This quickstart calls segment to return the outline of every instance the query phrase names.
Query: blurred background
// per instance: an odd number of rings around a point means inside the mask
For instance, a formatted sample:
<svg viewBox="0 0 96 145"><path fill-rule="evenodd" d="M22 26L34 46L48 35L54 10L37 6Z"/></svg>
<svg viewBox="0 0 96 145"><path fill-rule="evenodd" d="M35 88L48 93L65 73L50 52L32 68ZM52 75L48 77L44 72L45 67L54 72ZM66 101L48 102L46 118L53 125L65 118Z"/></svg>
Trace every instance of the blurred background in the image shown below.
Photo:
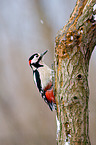
<svg viewBox="0 0 96 145"><path fill-rule="evenodd" d="M31 70L28 63L28 59L33 53L37 52L41 53L47 49L50 51L46 55L45 59L45 63L51 67L54 59L54 45L56 34L67 22L72 11L75 5L76 0L31 0L0 0L0 145L56 145L56 129L55 112L51 112L40 96L40 95L33 81L32 71ZM96 49L91 58L89 72L90 99L89 101L90 117L90 137L92 145L96 145L96 91L95 87L96 81Z"/></svg>

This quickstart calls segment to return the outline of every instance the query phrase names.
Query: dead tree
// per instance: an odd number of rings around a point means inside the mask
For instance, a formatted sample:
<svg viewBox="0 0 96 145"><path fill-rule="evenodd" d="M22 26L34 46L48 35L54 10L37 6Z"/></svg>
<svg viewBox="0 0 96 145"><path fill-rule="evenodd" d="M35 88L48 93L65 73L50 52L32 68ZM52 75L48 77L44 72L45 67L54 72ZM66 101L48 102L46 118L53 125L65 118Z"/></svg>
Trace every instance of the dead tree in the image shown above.
<svg viewBox="0 0 96 145"><path fill-rule="evenodd" d="M55 54L54 63L55 77L55 81L54 92L56 97L57 113L57 145L89 145L91 144L89 138L89 117L88 102L89 96L88 79L88 75L89 61L93 50L96 44L96 0L77 0L77 2L68 22L58 33L56 37L55 44Z"/></svg>

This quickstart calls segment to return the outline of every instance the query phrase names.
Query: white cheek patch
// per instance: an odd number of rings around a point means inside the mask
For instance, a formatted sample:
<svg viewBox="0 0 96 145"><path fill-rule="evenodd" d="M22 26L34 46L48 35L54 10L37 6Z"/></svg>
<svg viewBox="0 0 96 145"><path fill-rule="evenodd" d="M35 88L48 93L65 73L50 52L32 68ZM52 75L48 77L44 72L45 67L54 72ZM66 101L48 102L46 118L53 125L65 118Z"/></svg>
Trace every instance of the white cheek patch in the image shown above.
<svg viewBox="0 0 96 145"><path fill-rule="evenodd" d="M39 58L34 57L31 61L31 65L33 63L36 63L38 59Z"/></svg>

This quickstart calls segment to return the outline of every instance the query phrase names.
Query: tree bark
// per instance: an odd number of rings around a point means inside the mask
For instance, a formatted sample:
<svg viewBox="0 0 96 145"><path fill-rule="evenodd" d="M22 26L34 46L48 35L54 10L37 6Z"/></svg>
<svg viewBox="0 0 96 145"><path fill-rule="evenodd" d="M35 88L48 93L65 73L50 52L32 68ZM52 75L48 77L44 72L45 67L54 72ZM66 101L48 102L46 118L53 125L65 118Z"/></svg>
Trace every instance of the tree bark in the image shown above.
<svg viewBox="0 0 96 145"><path fill-rule="evenodd" d="M96 4L95 6L96 1L94 0L77 0L77 2L68 22L58 33L56 37L55 44L55 54L54 63L55 77L55 81L54 92L56 97L57 115L57 145L63 145L67 144L74 145L90 145L89 132L89 117L88 102L89 98L88 77L88 73L89 61L93 50L96 44Z"/></svg>

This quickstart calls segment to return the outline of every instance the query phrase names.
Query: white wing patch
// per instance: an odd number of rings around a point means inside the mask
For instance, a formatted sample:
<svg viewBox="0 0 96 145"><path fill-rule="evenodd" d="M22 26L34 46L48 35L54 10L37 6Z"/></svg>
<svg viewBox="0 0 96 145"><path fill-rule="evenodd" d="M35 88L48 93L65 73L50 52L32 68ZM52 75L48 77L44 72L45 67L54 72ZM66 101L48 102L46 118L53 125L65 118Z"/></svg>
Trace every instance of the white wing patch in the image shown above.
<svg viewBox="0 0 96 145"><path fill-rule="evenodd" d="M35 73L33 74L34 80L35 85L36 83L36 87L37 87L36 76L35 78Z"/></svg>

